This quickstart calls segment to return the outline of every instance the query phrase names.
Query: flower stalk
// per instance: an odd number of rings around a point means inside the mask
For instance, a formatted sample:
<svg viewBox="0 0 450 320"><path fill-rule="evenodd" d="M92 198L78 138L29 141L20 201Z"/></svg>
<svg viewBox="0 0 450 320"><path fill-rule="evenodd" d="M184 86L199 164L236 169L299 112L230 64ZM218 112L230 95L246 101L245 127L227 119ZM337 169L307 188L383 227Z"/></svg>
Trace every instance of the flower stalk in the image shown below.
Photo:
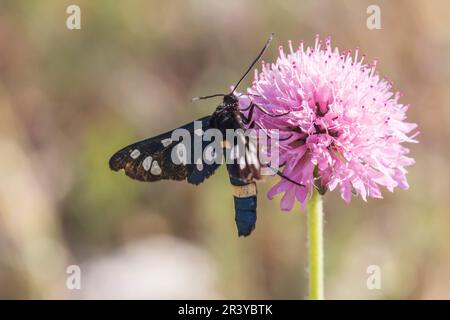
<svg viewBox="0 0 450 320"><path fill-rule="evenodd" d="M324 274L323 233L323 208L321 194L313 187L313 193L308 205L308 222L307 226L308 231L309 259L309 300L324 300Z"/></svg>

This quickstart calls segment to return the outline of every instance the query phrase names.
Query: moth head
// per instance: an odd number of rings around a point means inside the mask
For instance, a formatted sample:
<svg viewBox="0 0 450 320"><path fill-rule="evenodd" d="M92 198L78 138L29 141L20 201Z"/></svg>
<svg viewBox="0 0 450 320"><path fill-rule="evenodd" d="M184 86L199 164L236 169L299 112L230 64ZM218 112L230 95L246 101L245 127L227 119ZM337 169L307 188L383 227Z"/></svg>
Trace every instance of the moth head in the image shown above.
<svg viewBox="0 0 450 320"><path fill-rule="evenodd" d="M239 101L237 96L232 93L230 94L228 94L223 97L223 104L228 105L237 105Z"/></svg>

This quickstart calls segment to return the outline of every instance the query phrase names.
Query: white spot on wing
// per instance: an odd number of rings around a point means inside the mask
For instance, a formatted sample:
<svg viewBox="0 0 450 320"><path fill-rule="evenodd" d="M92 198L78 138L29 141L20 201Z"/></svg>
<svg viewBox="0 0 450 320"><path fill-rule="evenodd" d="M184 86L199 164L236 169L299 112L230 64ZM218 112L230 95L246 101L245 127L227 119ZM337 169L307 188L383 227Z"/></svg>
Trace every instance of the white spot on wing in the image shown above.
<svg viewBox="0 0 450 320"><path fill-rule="evenodd" d="M152 173L150 174L156 175L160 175L162 171L158 163L156 162L158 161L153 161L150 172Z"/></svg>
<svg viewBox="0 0 450 320"><path fill-rule="evenodd" d="M257 170L258 169L260 168L260 163L258 158L256 154L253 154L253 164Z"/></svg>
<svg viewBox="0 0 450 320"><path fill-rule="evenodd" d="M140 152L138 149L134 149L131 153L130 155L132 159L135 159L139 157L141 153Z"/></svg>
<svg viewBox="0 0 450 320"><path fill-rule="evenodd" d="M186 165L187 163L187 154L185 145L182 143L180 143L175 146L175 152L177 156L178 160L178 164L179 163Z"/></svg>
<svg viewBox="0 0 450 320"><path fill-rule="evenodd" d="M206 163L211 164L216 160L217 155L215 151L215 149L212 145L208 145L210 146L207 146L204 152L204 158L206 162Z"/></svg>
<svg viewBox="0 0 450 320"><path fill-rule="evenodd" d="M255 153L253 154L257 153L257 148L255 143L254 142L250 142L249 144L249 148L250 152Z"/></svg>
<svg viewBox="0 0 450 320"><path fill-rule="evenodd" d="M240 148L239 144L237 144L231 148L230 154L230 158L233 159L237 159L243 156L240 152Z"/></svg>
<svg viewBox="0 0 450 320"><path fill-rule="evenodd" d="M202 171L203 169L203 164L201 159L198 159L197 162L196 166L198 171Z"/></svg>
<svg viewBox="0 0 450 320"><path fill-rule="evenodd" d="M145 158L142 164L145 171L148 171L150 169L152 161L152 157L150 156L149 156Z"/></svg>
<svg viewBox="0 0 450 320"><path fill-rule="evenodd" d="M249 150L247 150L246 157L247 163L253 165L257 169L259 169L260 166L258 157L256 153L252 152Z"/></svg>
<svg viewBox="0 0 450 320"><path fill-rule="evenodd" d="M165 147L166 147L172 143L172 139L170 138L165 139L161 140L161 144Z"/></svg>

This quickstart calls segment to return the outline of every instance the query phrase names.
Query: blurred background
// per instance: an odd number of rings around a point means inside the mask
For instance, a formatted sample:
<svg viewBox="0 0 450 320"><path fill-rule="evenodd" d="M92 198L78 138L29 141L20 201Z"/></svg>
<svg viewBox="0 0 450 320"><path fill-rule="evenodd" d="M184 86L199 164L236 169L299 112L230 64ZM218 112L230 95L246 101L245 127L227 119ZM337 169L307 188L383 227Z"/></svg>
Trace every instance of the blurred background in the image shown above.
<svg viewBox="0 0 450 320"><path fill-rule="evenodd" d="M258 226L250 238L238 238L235 230L232 191L224 168L199 187L173 182L139 183L108 169L108 159L115 151L129 143L157 134L212 112L219 101L190 102L193 96L224 91L239 78L271 32L277 34L264 59L271 62L276 56L278 45L302 39L312 46L315 34L332 37L332 45L344 49L360 47L370 61L378 57L380 74L387 75L404 95L400 102L411 105L407 120L420 124L420 144L409 146L417 164L409 168L410 191L383 192L385 199L364 201L357 197L347 206L336 192L325 195L326 296L330 299L450 299L450 218L449 173L450 147L450 2L445 0L409 1L276 1L145 1L72 0L68 1L0 1L0 298L152 298L304 299L307 294L306 216L298 204L289 214L278 209L279 201L269 201L264 195L277 178L259 183ZM81 7L81 30L68 30L66 7L75 3ZM375 3L381 7L381 30L368 30L366 7ZM369 290L366 285L369 265L378 265L382 273L382 290ZM66 285L70 264L81 267L81 290L69 290Z"/></svg>

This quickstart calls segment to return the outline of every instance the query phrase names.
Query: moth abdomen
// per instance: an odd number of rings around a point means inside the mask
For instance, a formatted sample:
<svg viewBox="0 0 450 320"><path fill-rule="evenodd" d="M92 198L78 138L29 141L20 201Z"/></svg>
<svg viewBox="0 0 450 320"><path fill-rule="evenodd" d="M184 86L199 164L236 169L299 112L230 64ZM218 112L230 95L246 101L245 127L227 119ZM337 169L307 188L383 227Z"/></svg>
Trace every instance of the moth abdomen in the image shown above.
<svg viewBox="0 0 450 320"><path fill-rule="evenodd" d="M257 207L257 194L256 183L253 182L249 183L245 183L230 176L230 180L234 188L235 220L239 236L246 236L250 235L255 228L257 217L256 211Z"/></svg>

